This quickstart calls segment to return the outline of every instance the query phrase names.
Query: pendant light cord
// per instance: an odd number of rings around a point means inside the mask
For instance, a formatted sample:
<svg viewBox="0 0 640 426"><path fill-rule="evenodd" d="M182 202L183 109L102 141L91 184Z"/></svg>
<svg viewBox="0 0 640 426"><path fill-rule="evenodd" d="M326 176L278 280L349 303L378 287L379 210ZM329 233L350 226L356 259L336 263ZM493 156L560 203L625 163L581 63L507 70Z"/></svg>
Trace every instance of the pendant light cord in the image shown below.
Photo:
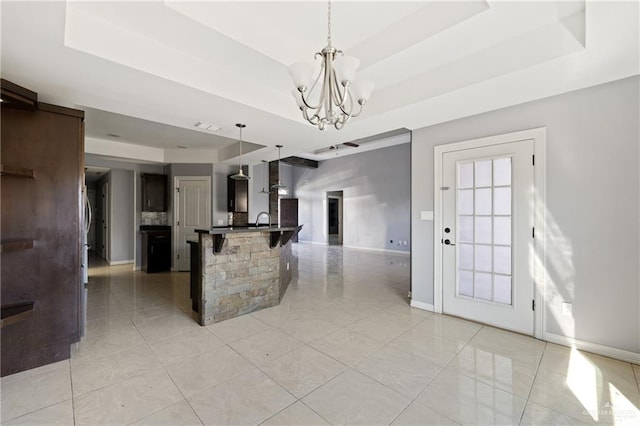
<svg viewBox="0 0 640 426"><path fill-rule="evenodd" d="M240 142L239 146L240 152L239 158L240 166L240 171L242 174L242 127L240 126L238 126L240 131Z"/></svg>

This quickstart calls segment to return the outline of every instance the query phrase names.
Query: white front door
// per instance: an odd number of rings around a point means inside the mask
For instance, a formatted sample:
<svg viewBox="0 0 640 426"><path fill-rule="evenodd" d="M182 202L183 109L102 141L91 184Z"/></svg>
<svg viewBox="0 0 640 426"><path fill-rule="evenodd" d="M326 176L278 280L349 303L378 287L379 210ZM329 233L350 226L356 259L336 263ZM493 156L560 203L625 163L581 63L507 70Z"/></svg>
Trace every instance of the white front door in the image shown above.
<svg viewBox="0 0 640 426"><path fill-rule="evenodd" d="M436 231L442 242L442 308L444 313L466 318L531 335L534 330L533 301L534 297L533 262L535 252L533 239L534 215L534 182L533 159L534 141L530 139L442 153L442 229Z"/></svg>
<svg viewBox="0 0 640 426"><path fill-rule="evenodd" d="M211 182L210 177L175 177L176 189L175 204L177 213L174 219L176 240L174 245L175 251L175 269L179 271L190 271L190 250L187 241L190 240L197 241L199 236L195 233L195 229L209 229L211 225Z"/></svg>

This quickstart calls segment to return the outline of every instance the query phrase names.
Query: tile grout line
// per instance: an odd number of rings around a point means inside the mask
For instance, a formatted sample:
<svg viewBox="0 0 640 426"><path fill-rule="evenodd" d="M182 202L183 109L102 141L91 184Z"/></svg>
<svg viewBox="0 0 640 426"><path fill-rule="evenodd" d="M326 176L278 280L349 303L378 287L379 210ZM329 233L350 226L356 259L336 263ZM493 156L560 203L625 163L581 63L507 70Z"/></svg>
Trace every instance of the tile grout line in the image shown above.
<svg viewBox="0 0 640 426"><path fill-rule="evenodd" d="M402 411L393 421L397 420L398 417L414 402L428 409L433 411L457 424L461 424L439 411L425 406L419 402L416 401L420 394L425 391L427 387L435 381L447 368L455 358L470 342L480 331L484 327L482 324L479 329L475 332L463 346L463 347L456 352L451 358L429 382L413 397L407 405ZM440 340L444 338L443 336L439 336ZM436 315L434 312L432 316Z"/></svg>
<svg viewBox="0 0 640 426"><path fill-rule="evenodd" d="M518 424L521 424L524 418L524 415L530 402L530 398L533 391L534 386L539 373L541 364L542 364L542 360L546 352L547 348L547 342L543 340L544 344L544 348L537 366L536 369L533 380L526 399L525 406L519 420Z"/></svg>

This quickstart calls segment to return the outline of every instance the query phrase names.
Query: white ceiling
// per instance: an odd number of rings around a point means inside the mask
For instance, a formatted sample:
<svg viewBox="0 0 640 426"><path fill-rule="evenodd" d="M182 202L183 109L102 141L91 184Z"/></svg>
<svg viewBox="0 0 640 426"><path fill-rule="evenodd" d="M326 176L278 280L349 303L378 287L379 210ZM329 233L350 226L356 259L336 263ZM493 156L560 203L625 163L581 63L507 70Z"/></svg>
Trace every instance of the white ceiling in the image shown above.
<svg viewBox="0 0 640 426"><path fill-rule="evenodd" d="M333 45L362 60L359 76L373 79L377 84L364 113L339 132L331 129L321 132L304 122L293 100L287 66L294 61L313 61L313 54L326 45L326 3L310 1L162 2L2 2L2 77L38 92L41 100L86 110L86 151L96 154L160 162L237 161L232 145L238 138L235 122L247 123L243 137L252 143L245 160L256 163L277 158L276 144L283 144L282 156L310 153L329 146L403 128L409 130L640 74L639 5L637 1L619 2L508 2L482 1L412 2L333 1L332 34ZM193 127L198 120L223 126L218 132L203 131Z"/></svg>

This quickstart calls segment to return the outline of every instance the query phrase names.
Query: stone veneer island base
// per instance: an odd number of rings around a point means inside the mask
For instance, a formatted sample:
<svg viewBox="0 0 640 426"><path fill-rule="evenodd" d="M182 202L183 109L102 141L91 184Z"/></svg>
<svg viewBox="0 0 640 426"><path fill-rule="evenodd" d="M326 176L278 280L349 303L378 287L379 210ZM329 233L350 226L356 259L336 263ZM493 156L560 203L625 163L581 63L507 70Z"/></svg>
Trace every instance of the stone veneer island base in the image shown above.
<svg viewBox="0 0 640 426"><path fill-rule="evenodd" d="M205 230L195 230L199 235L198 245L191 241L192 253L199 255L192 261L192 286L193 309L198 313L198 322L202 325L207 325L279 304L292 278L294 271L297 272L297 263L292 255L291 238L303 227L266 227L228 228Z"/></svg>

